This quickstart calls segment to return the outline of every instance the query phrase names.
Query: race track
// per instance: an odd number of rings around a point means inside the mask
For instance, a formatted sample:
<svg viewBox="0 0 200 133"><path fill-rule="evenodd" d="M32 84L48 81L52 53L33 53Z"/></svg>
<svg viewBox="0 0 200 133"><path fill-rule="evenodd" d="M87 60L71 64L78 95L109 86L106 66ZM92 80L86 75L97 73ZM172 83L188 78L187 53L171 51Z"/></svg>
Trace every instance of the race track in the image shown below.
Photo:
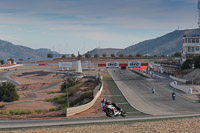
<svg viewBox="0 0 200 133"><path fill-rule="evenodd" d="M191 101L179 95L177 95L176 99L177 100L173 101L171 95L172 92L166 88L157 84L155 84L156 91L155 94L152 94L151 90L154 85L153 81L146 78L140 76L128 70L111 69L107 69L115 82L127 100L130 104L132 106L138 110L147 114L154 115L169 115L184 114L188 114L199 113L200 111L200 105L196 102Z"/></svg>

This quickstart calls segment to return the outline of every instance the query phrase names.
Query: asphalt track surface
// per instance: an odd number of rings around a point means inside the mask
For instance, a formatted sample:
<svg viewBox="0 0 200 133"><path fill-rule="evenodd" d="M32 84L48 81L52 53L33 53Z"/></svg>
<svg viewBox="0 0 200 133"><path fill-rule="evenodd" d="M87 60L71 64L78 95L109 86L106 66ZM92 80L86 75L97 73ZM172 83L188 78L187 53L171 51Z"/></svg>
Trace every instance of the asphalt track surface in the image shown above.
<svg viewBox="0 0 200 133"><path fill-rule="evenodd" d="M144 113L152 115L167 115L188 114L195 114L200 112L200 104L187 99L182 96L178 94L177 93L176 100L174 101L172 100L171 91L165 87L164 88L162 83L154 83L153 80L142 77L128 70L123 70L115 69L108 69L109 72L115 82L127 100L130 104L132 106L136 109ZM155 87L156 91L154 94L150 91L155 84Z"/></svg>
<svg viewBox="0 0 200 133"><path fill-rule="evenodd" d="M7 76L7 74L10 73L6 71L2 71L1 73L0 71L0 80L7 80L9 82L13 83L15 85L19 85L20 83L16 81L13 80ZM11 72L14 71L13 69L12 71L9 72Z"/></svg>

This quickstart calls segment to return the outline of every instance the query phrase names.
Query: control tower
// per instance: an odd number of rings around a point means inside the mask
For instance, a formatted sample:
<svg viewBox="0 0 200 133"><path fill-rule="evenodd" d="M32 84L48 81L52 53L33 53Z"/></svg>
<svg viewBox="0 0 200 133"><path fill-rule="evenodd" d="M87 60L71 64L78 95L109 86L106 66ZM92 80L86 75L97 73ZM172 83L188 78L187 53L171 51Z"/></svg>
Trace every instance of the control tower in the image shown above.
<svg viewBox="0 0 200 133"><path fill-rule="evenodd" d="M200 29L200 0L198 0L198 25Z"/></svg>
<svg viewBox="0 0 200 133"><path fill-rule="evenodd" d="M195 36L186 36L186 34L183 38L183 47L182 51L183 49L182 56L182 62L186 61L187 57L190 55L198 55L199 57L200 53L200 0L198 0L198 21L199 31L199 35Z"/></svg>

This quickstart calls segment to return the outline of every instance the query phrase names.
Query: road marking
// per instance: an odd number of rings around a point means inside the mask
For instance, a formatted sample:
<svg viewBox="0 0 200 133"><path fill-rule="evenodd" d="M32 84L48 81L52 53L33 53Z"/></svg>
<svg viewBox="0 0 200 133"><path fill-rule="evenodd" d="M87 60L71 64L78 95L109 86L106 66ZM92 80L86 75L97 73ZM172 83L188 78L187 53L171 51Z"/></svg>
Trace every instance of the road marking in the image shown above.
<svg viewBox="0 0 200 133"><path fill-rule="evenodd" d="M163 77L159 75L154 74L154 76L164 79L166 77Z"/></svg>
<svg viewBox="0 0 200 133"><path fill-rule="evenodd" d="M125 112L128 114L136 114L141 112Z"/></svg>
<svg viewBox="0 0 200 133"><path fill-rule="evenodd" d="M101 95L106 97L110 96L114 97L117 96L115 97L119 96L123 96L121 95Z"/></svg>
<svg viewBox="0 0 200 133"><path fill-rule="evenodd" d="M128 102L124 102L126 103L116 103L117 105L128 104Z"/></svg>

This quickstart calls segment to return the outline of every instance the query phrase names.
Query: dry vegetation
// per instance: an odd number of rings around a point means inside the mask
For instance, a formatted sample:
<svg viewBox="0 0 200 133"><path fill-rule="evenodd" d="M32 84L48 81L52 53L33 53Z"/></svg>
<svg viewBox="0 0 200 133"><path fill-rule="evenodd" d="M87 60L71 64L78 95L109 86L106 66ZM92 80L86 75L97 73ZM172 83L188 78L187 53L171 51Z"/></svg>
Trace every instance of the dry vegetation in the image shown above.
<svg viewBox="0 0 200 133"><path fill-rule="evenodd" d="M185 119L165 120L156 121L150 122L139 122L133 123L113 124L93 125L87 125L71 127L59 127L51 128L31 129L16 130L4 131L0 131L0 133L22 133L20 132L27 133L69 133L67 132L76 133L103 133L101 132L108 133L113 133L111 132L120 133L198 133L200 130L200 118L185 118Z"/></svg>
<svg viewBox="0 0 200 133"><path fill-rule="evenodd" d="M59 96L63 95L65 93L61 93L60 88L63 81L64 75L65 74L46 73L41 70L45 70L45 67L43 66L39 68L35 68L34 66L30 66L26 67L23 67L22 71L20 66L17 70L17 71L10 72L8 76L22 84L16 86L17 92L21 98L17 101L9 103L5 102L0 102L0 105L5 105L5 107L1 108L0 111L0 119L29 119L56 118L61 118L65 117L65 112L59 109L58 109L60 105L59 105L54 102L47 102L46 99L52 99ZM77 91L77 93L90 92L93 94L92 91L96 86L94 83L87 82L83 87L81 86ZM89 79L84 79L80 82L85 82ZM88 102L88 99L84 99L86 100L82 100L82 102ZM52 69L59 69L54 67L53 65ZM74 95L81 96L79 95L74 92ZM75 96L73 101L77 100ZM47 67L47 70L51 68L52 67ZM21 115L16 115L20 113Z"/></svg>

